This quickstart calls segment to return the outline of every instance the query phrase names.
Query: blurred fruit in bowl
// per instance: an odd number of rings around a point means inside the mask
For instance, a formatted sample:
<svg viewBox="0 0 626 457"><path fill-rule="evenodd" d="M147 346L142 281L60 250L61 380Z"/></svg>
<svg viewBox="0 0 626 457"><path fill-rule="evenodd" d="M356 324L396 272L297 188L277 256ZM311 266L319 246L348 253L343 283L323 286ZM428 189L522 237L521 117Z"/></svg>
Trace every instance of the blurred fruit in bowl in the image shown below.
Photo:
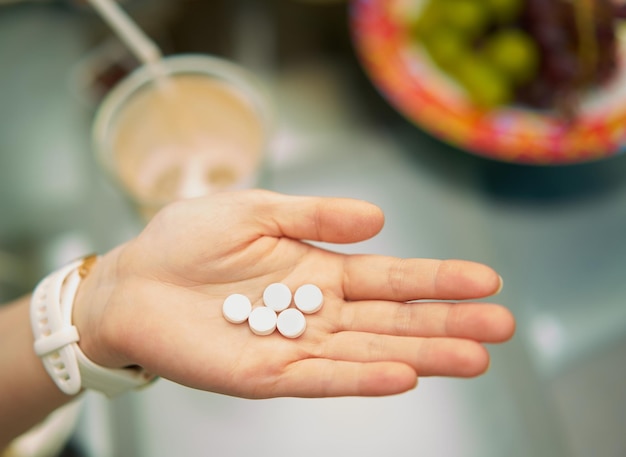
<svg viewBox="0 0 626 457"><path fill-rule="evenodd" d="M467 92L472 101L484 107L493 107L515 102L538 108L554 108L570 120L575 117L575 104L578 94L609 79L615 70L614 5L608 0L424 0L421 11L416 17L407 19L407 26L416 42L424 46L435 63L457 81Z"/></svg>
<svg viewBox="0 0 626 457"><path fill-rule="evenodd" d="M459 60L458 65L454 70L454 76L466 90L468 95L473 102L480 106L488 108L502 105L509 102L512 97L512 90L509 78L495 65L487 59L481 56L465 56Z"/></svg>
<svg viewBox="0 0 626 457"><path fill-rule="evenodd" d="M498 24L505 24L510 23L517 19L525 0L485 0L494 16L495 20Z"/></svg>
<svg viewBox="0 0 626 457"><path fill-rule="evenodd" d="M515 90L536 76L539 58L539 49L532 37L518 25L524 0L429 0L423 7L422 12L413 20L408 22L408 26L415 40L426 48L433 61L465 88L470 98L476 103L485 107L493 107L511 102L514 98Z"/></svg>
<svg viewBox="0 0 626 457"><path fill-rule="evenodd" d="M560 164L594 160L620 153L626 142L626 72L624 68L624 46L620 46L622 18L626 17L626 7L608 0L353 0L351 22L356 50L367 72L385 97L403 114L438 137L472 152L501 160L540 164Z"/></svg>
<svg viewBox="0 0 626 457"><path fill-rule="evenodd" d="M494 33L490 38L483 46L483 54L510 82L514 86L526 84L536 76L539 60L539 50L532 38L522 31L517 29L512 28Z"/></svg>

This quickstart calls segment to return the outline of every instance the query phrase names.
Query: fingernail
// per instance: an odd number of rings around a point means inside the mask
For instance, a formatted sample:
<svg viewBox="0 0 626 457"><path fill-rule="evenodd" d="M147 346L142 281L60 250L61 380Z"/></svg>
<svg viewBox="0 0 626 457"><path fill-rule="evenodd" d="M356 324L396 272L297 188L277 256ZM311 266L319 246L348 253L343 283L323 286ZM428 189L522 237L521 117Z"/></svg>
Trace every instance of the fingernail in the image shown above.
<svg viewBox="0 0 626 457"><path fill-rule="evenodd" d="M499 275L499 279L500 281L499 286L497 290L494 294L495 295L499 294L502 291L503 287L503 280L502 276Z"/></svg>

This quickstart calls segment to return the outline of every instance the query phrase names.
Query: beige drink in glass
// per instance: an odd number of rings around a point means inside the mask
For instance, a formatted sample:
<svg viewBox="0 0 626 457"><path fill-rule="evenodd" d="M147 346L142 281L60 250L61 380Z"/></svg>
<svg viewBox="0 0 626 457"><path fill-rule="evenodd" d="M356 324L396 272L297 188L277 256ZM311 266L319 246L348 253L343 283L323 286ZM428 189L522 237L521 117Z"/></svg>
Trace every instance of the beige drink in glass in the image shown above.
<svg viewBox="0 0 626 457"><path fill-rule="evenodd" d="M182 55L163 59L157 68L142 67L117 85L107 96L97 113L93 132L95 147L100 160L135 205L143 218L148 219L165 204L178 199L195 197L222 190L254 187L258 185L271 130L271 112L269 102L258 82L240 67L226 60L207 56Z"/></svg>

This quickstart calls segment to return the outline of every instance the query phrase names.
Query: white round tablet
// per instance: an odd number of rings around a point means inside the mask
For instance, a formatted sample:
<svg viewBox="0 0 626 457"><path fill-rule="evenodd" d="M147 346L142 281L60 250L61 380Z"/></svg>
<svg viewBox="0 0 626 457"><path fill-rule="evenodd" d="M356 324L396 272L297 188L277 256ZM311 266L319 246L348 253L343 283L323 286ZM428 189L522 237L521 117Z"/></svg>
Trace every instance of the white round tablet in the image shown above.
<svg viewBox="0 0 626 457"><path fill-rule="evenodd" d="M276 329L277 321L277 313L272 309L265 306L260 306L253 309L249 316L248 321L251 331L258 335L269 335Z"/></svg>
<svg viewBox="0 0 626 457"><path fill-rule="evenodd" d="M278 315L277 324L278 331L284 336L288 338L296 338L303 334L306 328L306 320L302 312L294 308L290 308L283 311Z"/></svg>
<svg viewBox="0 0 626 457"><path fill-rule="evenodd" d="M245 322L248 318L251 312L252 306L250 300L245 295L239 294L231 294L224 300L222 309L225 319L230 322L237 324Z"/></svg>
<svg viewBox="0 0 626 457"><path fill-rule="evenodd" d="M266 306L271 308L277 312L287 309L291 303L292 295L291 290L285 284L279 283L273 283L266 287L263 294L263 301Z"/></svg>
<svg viewBox="0 0 626 457"><path fill-rule="evenodd" d="M320 288L313 284L306 284L299 287L294 294L294 301L297 308L304 313L308 314L317 312L322 307L324 299Z"/></svg>

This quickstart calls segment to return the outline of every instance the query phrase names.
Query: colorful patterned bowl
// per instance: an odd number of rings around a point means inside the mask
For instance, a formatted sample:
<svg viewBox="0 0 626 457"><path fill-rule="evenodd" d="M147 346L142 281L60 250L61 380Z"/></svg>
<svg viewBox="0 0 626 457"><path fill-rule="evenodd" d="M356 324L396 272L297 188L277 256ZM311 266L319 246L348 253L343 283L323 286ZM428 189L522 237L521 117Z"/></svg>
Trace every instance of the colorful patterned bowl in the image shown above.
<svg viewBox="0 0 626 457"><path fill-rule="evenodd" d="M585 96L581 103L579 116L575 124L569 126L553 114L514 106L508 106L490 110L480 109L471 104L461 89L432 63L426 52L409 35L406 18L415 11L416 0L352 0L350 21L355 47L363 66L376 87L395 108L414 123L442 140L475 154L502 161L541 165L557 165L592 161L622 153L626 144L626 50L624 33L620 35L619 72L607 86Z"/></svg>

